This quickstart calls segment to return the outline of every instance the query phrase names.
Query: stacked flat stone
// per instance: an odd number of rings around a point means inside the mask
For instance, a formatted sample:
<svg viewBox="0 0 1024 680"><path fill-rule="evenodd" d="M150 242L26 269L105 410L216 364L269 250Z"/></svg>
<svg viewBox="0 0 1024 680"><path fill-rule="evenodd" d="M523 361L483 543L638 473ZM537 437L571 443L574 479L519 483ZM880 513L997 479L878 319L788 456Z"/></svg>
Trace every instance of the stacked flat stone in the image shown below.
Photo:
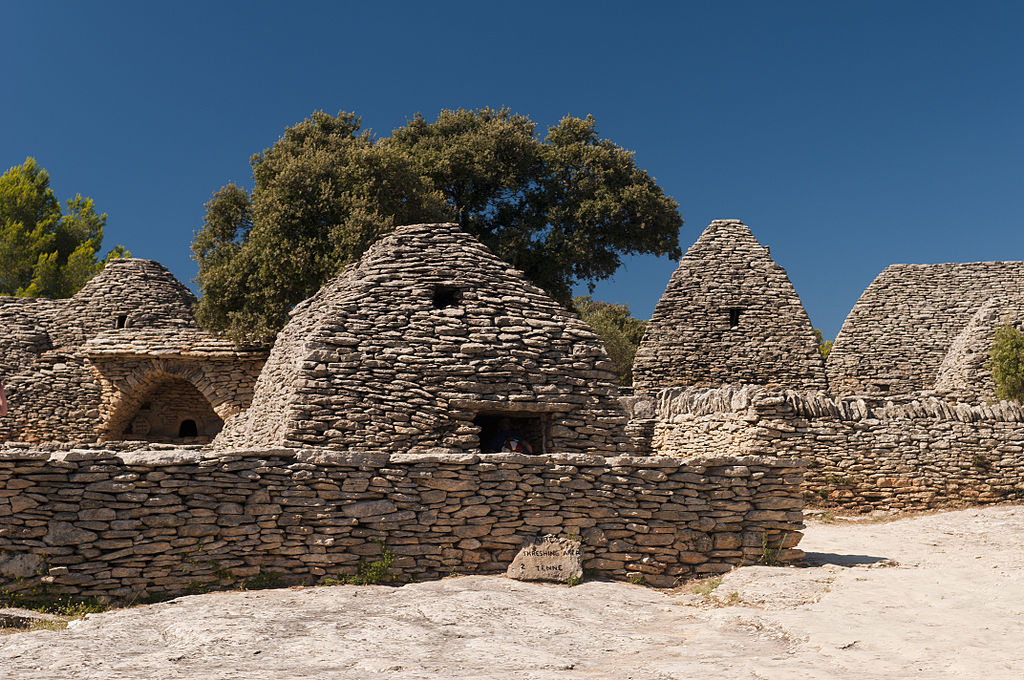
<svg viewBox="0 0 1024 680"><path fill-rule="evenodd" d="M355 454L322 450L239 450L228 453L158 449L130 452L96 450L52 452L28 447L0 453L0 589L31 594L43 586L47 593L127 600L141 595L236 587L257 575L276 576L283 584L308 583L355 574L361 560L378 560L382 540L394 557L390 569L398 581L442 578L451 573L504 573L525 540L549 533L580 542L585 568L606 577L671 587L683 579L715 574L762 560L764 542L779 547L780 561L799 560L802 523L801 475L805 462L793 459L706 457L690 460L629 456L482 454Z"/></svg>
<svg viewBox="0 0 1024 680"><path fill-rule="evenodd" d="M480 428L473 422L478 413L532 415L549 420L547 451L605 453L628 451L632 447L623 430L628 418L621 404L613 367L597 334L454 224L401 226L292 312L292 318L279 336L258 381L251 408L229 422L213 444L220 448L259 446L319 446L356 451L480 450Z"/></svg>
<svg viewBox="0 0 1024 680"><path fill-rule="evenodd" d="M112 260L72 298L63 300L30 300L0 297L0 321L7 321L9 330L0 340L0 377L9 395L9 415L0 418L0 440L87 442L129 436L126 430L137 409L156 399L164 418L192 419L207 430L248 406L255 380L267 352L253 348L235 348L229 342L198 329L190 308L196 299L165 267L153 261L130 258Z"/></svg>
<svg viewBox="0 0 1024 680"><path fill-rule="evenodd" d="M830 390L835 394L905 394L929 390L936 386L942 364L958 335L964 332L975 314L988 303L996 309L1015 309L1024 294L1024 262L979 262L924 265L894 264L884 270L864 292L846 319L831 351L826 365Z"/></svg>
<svg viewBox="0 0 1024 680"><path fill-rule="evenodd" d="M759 244L746 225L737 220L714 220L683 257L655 309L635 358L633 373L636 393L651 393L672 386L718 386L729 383L748 383L800 389L825 389L825 374L810 320L784 269L772 260L768 249Z"/></svg>
<svg viewBox="0 0 1024 680"><path fill-rule="evenodd" d="M685 458L711 451L726 455L799 456L809 461L804 484L810 503L859 511L882 510L921 510L956 505L1000 502L1017 499L1024 493L1024 406L1009 402L986 404L951 403L946 397L883 399L853 397L831 398L820 393L767 390L760 386L742 385L714 389L676 388L659 393L652 440L654 454Z"/></svg>
<svg viewBox="0 0 1024 680"><path fill-rule="evenodd" d="M1019 330L1024 329L1024 298L1013 301L990 300L978 310L961 333L955 338L941 364L935 384L935 392L963 401L991 401L995 399L995 384L988 366L989 357L996 331L1000 326L1011 325Z"/></svg>

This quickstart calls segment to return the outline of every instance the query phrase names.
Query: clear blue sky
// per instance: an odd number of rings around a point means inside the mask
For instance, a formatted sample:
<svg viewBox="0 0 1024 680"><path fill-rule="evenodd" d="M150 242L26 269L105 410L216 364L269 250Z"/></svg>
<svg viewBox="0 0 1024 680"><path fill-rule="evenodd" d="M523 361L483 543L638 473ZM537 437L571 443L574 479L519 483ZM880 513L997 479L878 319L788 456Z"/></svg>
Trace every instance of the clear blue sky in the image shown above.
<svg viewBox="0 0 1024 680"><path fill-rule="evenodd" d="M5 169L33 155L49 172L60 199L81 191L109 214L106 247L123 243L137 256L161 260L184 282L196 274L187 248L211 193L229 181L251 186L248 159L313 110L357 112L367 126L385 135L417 111L431 118L442 108L506 105L546 126L567 114L596 116L600 134L636 152L636 158L681 205L684 250L713 218L742 218L789 273L815 325L832 337L866 285L889 263L1024 259L1024 53L1024 2L757 2L376 2L7 3L0 24L5 76L0 87L0 164ZM596 289L596 298L630 304L636 316L649 317L676 263L642 256Z"/></svg>

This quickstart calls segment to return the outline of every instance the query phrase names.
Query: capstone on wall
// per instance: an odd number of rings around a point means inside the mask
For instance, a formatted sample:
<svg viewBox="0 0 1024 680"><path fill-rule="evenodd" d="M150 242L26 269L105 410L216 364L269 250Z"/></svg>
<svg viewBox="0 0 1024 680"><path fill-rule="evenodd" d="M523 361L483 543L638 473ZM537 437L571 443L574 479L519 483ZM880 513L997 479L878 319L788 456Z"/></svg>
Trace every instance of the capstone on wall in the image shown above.
<svg viewBox="0 0 1024 680"><path fill-rule="evenodd" d="M257 384L251 408L229 422L213 444L220 449L266 445L295 447L320 446L354 451L405 450L413 452L434 449L477 452L486 447L496 419L505 414L518 420L518 429L530 431L534 451L617 453L631 450L614 370L596 333L453 223L399 227L292 312L292 318L280 334Z"/></svg>
<svg viewBox="0 0 1024 680"><path fill-rule="evenodd" d="M0 452L0 558L0 588L29 595L42 592L123 600L141 596L235 586L262 573L267 581L273 572L285 583L308 583L355 573L360 561L378 559L382 542L396 556L390 568L398 580L441 578L451 573L503 573L525 540L550 533L581 540L585 567L615 579L638 578L651 585L670 586L685 578L719 573L763 559L763 544L778 548L781 562L798 559L802 522L800 482L804 461L756 457L707 457L689 460L627 456L484 454L357 454L312 450L251 450L217 454L195 450L64 451L19 448Z"/></svg>
<svg viewBox="0 0 1024 680"><path fill-rule="evenodd" d="M1018 309L1024 294L1024 262L978 262L925 265L896 264L886 268L866 289L846 319L830 353L826 365L830 391L837 395L902 395L931 390L936 387L942 365L958 336L963 333L979 310L987 306L998 311Z"/></svg>
<svg viewBox="0 0 1024 680"><path fill-rule="evenodd" d="M728 386L717 389L669 389L659 394L652 442L656 453L684 457L712 449L724 455L758 455L799 456L809 461L804 483L811 502L858 511L881 510L911 510L1011 500L1024 495L1024 410L1020 405L1007 402L977 405L955 404L933 397L901 401L829 398L819 394L792 391L772 392L758 386Z"/></svg>
<svg viewBox="0 0 1024 680"><path fill-rule="evenodd" d="M635 391L648 394L672 386L717 386L728 383L747 383L804 389L826 389L824 368L810 320L784 269L771 259L768 248L759 244L746 225L737 220L714 220L684 256L657 305L636 355L633 371Z"/></svg>

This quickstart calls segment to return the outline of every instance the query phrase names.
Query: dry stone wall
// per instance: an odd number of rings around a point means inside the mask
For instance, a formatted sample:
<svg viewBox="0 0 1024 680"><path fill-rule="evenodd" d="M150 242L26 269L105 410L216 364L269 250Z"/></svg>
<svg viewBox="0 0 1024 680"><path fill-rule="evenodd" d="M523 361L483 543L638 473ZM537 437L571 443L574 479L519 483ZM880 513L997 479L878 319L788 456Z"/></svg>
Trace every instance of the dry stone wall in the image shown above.
<svg viewBox="0 0 1024 680"><path fill-rule="evenodd" d="M730 383L769 384L791 389L825 389L826 383L824 367L807 313L783 268L773 261L767 248L758 243L747 226L737 220L714 220L681 260L654 312L635 357L633 386L637 393L650 393L673 386L717 386Z"/></svg>
<svg viewBox="0 0 1024 680"><path fill-rule="evenodd" d="M321 446L350 451L375 451L380 449L479 451L488 438L480 417L514 416L532 425L534 451L620 453L632 449L624 428L628 418L621 404L613 365L596 333L453 223L402 226L369 249L362 258L293 311L291 320L279 335L256 387L251 409L228 422L214 445L224 449L257 446Z"/></svg>
<svg viewBox="0 0 1024 680"><path fill-rule="evenodd" d="M802 460L751 457L710 457L691 459L564 454L541 456L514 454L351 454L314 450L247 450L226 454L168 448L130 451L21 449L0 452L0 587L28 595L44 592L126 599L145 593L177 593L233 585L262 574L265 581L277 574L284 583L309 583L355 573L360 561L378 559L382 541L395 556L391 568L398 580L439 578L452 573L495 573L504 572L526 540L549 534L581 540L585 567L615 579L639 578L652 585L669 586L681 579L717 573L762 559L762 539L779 548L782 561L800 558Z"/></svg>
<svg viewBox="0 0 1024 680"><path fill-rule="evenodd" d="M964 332L972 318L986 305L998 310L1018 309L1024 296L1024 262L980 262L925 265L892 265L884 270L864 292L846 319L829 355L826 368L831 392L837 395L901 395L930 390L936 386L942 364L958 335Z"/></svg>
<svg viewBox="0 0 1024 680"><path fill-rule="evenodd" d="M1024 408L1006 401L993 405L954 404L934 397L904 400L833 399L819 393L772 392L756 386L733 386L717 389L670 389L659 394L653 439L656 453L684 457L712 449L728 455L800 456L810 461L804 482L811 502L859 511L882 509L919 510L945 506L995 502L1024 497Z"/></svg>

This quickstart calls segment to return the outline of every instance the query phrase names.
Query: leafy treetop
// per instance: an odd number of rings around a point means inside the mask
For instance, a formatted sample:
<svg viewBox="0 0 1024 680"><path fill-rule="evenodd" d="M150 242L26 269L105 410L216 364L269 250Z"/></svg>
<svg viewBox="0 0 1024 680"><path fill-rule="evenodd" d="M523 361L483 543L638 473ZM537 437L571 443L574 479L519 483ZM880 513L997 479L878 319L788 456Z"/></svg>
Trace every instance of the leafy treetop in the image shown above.
<svg viewBox="0 0 1024 680"><path fill-rule="evenodd" d="M682 222L675 204L635 162L631 153L597 136L593 118L565 117L541 139L532 120L508 109L442 111L433 123L418 115L387 138L377 139L364 130L355 114L342 112L335 116L319 112L287 130L274 145L251 159L254 183L252 193L229 183L208 202L205 222L191 246L199 267L198 283L203 295L196 312L200 322L241 342L270 341L287 320L288 309L310 295L395 225L452 220L565 304L570 303L572 286L608 277L621 265L621 254L638 252L679 257L678 232Z"/></svg>
<svg viewBox="0 0 1024 680"><path fill-rule="evenodd" d="M35 159L29 157L22 165L10 168L0 178L0 294L33 297L65 298L74 294L112 258L130 256L121 245L113 248L102 262L97 259L103 238L103 229L108 215L95 213L93 201L78 194L65 202L63 209L49 185L50 179L46 170L39 167Z"/></svg>

